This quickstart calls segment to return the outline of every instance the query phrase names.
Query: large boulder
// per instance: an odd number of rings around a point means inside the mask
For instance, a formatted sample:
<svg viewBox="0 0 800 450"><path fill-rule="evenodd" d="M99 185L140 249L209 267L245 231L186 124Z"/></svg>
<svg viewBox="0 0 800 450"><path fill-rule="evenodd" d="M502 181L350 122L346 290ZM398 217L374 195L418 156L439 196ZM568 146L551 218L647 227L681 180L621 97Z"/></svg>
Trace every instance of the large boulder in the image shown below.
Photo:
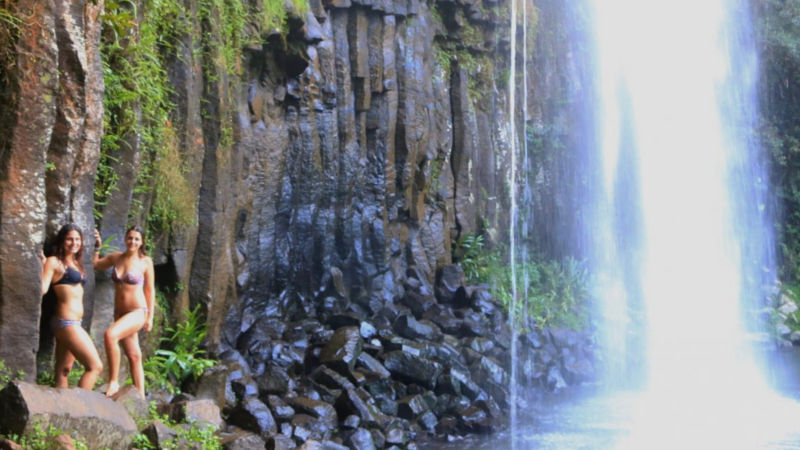
<svg viewBox="0 0 800 450"><path fill-rule="evenodd" d="M0 393L0 433L7 433L23 434L33 432L36 425L46 429L51 426L61 430L69 430L70 436L83 441L90 448L128 449L133 436L138 432L136 424L124 407L99 393L82 389L57 389L20 381L9 383Z"/></svg>

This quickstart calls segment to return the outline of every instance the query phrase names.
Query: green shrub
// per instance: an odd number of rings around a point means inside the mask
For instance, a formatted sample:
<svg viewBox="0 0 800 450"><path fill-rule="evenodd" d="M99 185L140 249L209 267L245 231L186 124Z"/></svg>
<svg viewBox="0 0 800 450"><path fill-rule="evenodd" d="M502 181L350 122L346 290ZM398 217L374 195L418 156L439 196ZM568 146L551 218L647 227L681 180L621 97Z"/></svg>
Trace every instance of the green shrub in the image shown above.
<svg viewBox="0 0 800 450"><path fill-rule="evenodd" d="M573 329L584 327L588 324L589 312L588 272L582 263L569 257L563 261L539 261L533 260L516 263L516 299L513 294L512 274L509 260L498 250L488 250L484 248L483 236L469 234L462 237L456 245L456 260L461 266L469 282L477 284L487 284L493 296L500 301L509 313L518 320L517 325L524 329L530 327L542 328L563 326Z"/></svg>
<svg viewBox="0 0 800 450"><path fill-rule="evenodd" d="M204 450L217 450L222 449L220 438L216 435L214 426L209 424L203 424L189 419L185 427L170 420L168 416L158 414L155 403L151 402L149 413L149 420L146 422L158 421L166 425L177 433L176 437L169 441L159 443L159 447L154 446L144 434L140 433L134 436L133 441L134 448L143 449L179 449L186 448L187 443L199 444L199 446L192 446L192 448L200 448ZM144 424L139 424L140 429Z"/></svg>
<svg viewBox="0 0 800 450"><path fill-rule="evenodd" d="M175 328L169 328L165 331L170 335L161 339L164 347L157 350L154 355L147 359L144 366L146 375L150 383L168 390L172 393L177 393L184 382L200 376L204 370L214 366L216 362L211 359L205 358L205 351L200 347L207 331L204 324L202 324L198 306L193 310L187 311L186 319L178 324Z"/></svg>

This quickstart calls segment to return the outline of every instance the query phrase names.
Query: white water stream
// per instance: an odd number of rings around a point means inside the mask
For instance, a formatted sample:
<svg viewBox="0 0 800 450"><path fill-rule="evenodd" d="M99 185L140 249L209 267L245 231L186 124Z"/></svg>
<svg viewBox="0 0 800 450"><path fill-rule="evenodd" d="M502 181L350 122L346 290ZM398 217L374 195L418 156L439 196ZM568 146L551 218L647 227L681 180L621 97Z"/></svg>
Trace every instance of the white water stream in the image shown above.
<svg viewBox="0 0 800 450"><path fill-rule="evenodd" d="M610 326L604 343L611 353L613 377L625 372L629 340L629 309L633 294L644 313L644 390L634 401L630 433L618 445L627 448L762 448L778 435L800 428L792 423L800 410L794 402L781 399L768 388L751 352L746 309L754 304L771 271L769 221L763 190L766 176L749 132L755 116L756 60L744 5L734 1L711 0L691 1L594 0L596 57L600 96L598 113L604 184L599 191L594 228L586 232L597 234L594 259L602 281L597 292ZM626 286L618 263L621 258L638 262L632 273L639 286L635 293ZM628 245L620 230L631 230L639 236ZM636 224L620 223L619 217L637 217ZM618 198L636 198L635 205L620 203ZM635 174L618 172L622 166L635 170ZM619 150L627 144L634 150L624 154ZM621 176L635 182L618 183ZM618 192L621 187L635 192Z"/></svg>
<svg viewBox="0 0 800 450"><path fill-rule="evenodd" d="M571 448L570 442L582 448L726 448L800 448L800 408L795 401L782 398L769 388L751 350L754 325L749 322L774 274L773 249L764 165L751 131L755 122L757 62L746 2L737 0L588 0L593 17L595 82L598 90L595 119L599 136L588 144L601 154L598 181L587 198L591 219L585 232L590 246L588 257L597 280L594 296L600 301L608 379L623 380L642 389L604 396L586 405L610 405L625 413L594 417L595 406L577 407L584 428L600 422L602 442L593 447L591 432L565 433L576 438L555 444L555 448ZM547 442L524 436L524 421L513 406L510 447L550 448ZM516 219L512 219L512 272L519 253L514 247ZM516 211L517 175L512 171L512 211ZM638 351L642 370L631 370L631 355ZM514 118L514 87L510 87L510 116ZM512 19L512 48L516 48L516 24ZM514 145L511 165L516 169L518 148ZM512 372L512 397L516 395L516 372ZM516 61L512 57L511 80L515 80ZM512 0L512 17L517 17L517 2Z"/></svg>

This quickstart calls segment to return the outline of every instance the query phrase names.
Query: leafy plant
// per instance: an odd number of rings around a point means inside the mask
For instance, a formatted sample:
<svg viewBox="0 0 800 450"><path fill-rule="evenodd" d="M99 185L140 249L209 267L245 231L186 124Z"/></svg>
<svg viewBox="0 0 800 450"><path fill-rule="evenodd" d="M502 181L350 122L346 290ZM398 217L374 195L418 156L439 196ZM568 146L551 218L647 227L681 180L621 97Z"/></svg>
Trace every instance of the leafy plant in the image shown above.
<svg viewBox="0 0 800 450"><path fill-rule="evenodd" d="M17 443L23 448L30 450L52 450L62 448L59 443L54 440L65 432L51 425L46 429L39 423L35 423L32 432L23 435L13 434L6 436L8 439ZM73 442L75 450L88 450L87 445L82 441L73 437Z"/></svg>
<svg viewBox="0 0 800 450"><path fill-rule="evenodd" d="M173 393L178 393L179 387L186 381L200 376L204 370L214 366L216 362L211 359L205 358L205 351L200 347L207 331L204 324L202 324L198 306L193 310L187 311L186 318L175 327L166 329L169 336L161 339L165 347L157 350L145 363L145 372L150 382Z"/></svg>
<svg viewBox="0 0 800 450"><path fill-rule="evenodd" d="M0 390L5 385L11 381L21 380L25 377L25 372L21 370L18 370L15 372L7 366L4 360L0 359Z"/></svg>
<svg viewBox="0 0 800 450"><path fill-rule="evenodd" d="M516 299L513 293L514 283L509 262L498 250L485 250L483 236L469 234L462 237L456 245L457 261L461 266L469 282L488 284L491 292L518 321L518 325L524 329L532 326L537 328L561 326L577 329L586 325L588 321L588 273L583 264L569 257L563 261L526 261L517 263L516 278Z"/></svg>
<svg viewBox="0 0 800 450"><path fill-rule="evenodd" d="M145 422L159 421L175 431L177 436L173 439L165 442L159 442L158 448L142 433L135 435L133 439L133 444L136 448L143 449L179 449L186 448L187 443L199 444L199 448L211 450L217 450L222 448L220 439L215 433L215 429L213 425L200 423L191 419L187 420L187 426L181 426L170 420L168 416L163 414L159 416L154 402L152 402L149 409L149 420Z"/></svg>

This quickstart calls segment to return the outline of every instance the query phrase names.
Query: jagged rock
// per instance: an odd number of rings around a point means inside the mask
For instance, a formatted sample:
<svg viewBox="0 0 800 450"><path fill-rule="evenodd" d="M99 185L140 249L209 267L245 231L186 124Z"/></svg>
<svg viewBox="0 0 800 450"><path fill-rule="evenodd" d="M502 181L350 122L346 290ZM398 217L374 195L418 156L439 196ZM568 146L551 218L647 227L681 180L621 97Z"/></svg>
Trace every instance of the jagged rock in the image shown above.
<svg viewBox="0 0 800 450"><path fill-rule="evenodd" d="M487 325L483 316L471 310L465 312L466 313L463 319L460 330L460 334L469 337L482 337L487 336Z"/></svg>
<svg viewBox="0 0 800 450"><path fill-rule="evenodd" d="M269 394L284 395L289 391L293 383L287 371L282 367L272 364L267 364L263 373L255 378L256 380L259 392Z"/></svg>
<svg viewBox="0 0 800 450"><path fill-rule="evenodd" d="M355 429L359 427L361 423L361 419L357 416L353 414L347 416L343 422L342 421L343 425L346 429Z"/></svg>
<svg viewBox="0 0 800 450"><path fill-rule="evenodd" d="M433 410L437 416L441 417L447 414L454 414L470 406L470 403L467 397L449 394L442 394L437 397L436 405L434 405Z"/></svg>
<svg viewBox="0 0 800 450"><path fill-rule="evenodd" d="M142 432L148 439L149 442L156 448L164 448L166 443L173 442L177 436L177 432L165 424L159 421L152 421Z"/></svg>
<svg viewBox="0 0 800 450"><path fill-rule="evenodd" d="M369 354L369 353L363 352L358 356L357 364L366 369L373 375L379 378L389 378L391 374L380 362L380 361Z"/></svg>
<svg viewBox="0 0 800 450"><path fill-rule="evenodd" d="M36 423L45 429L52 425L58 429L70 430L71 435L85 442L91 448L107 447L114 449L125 449L130 443L132 438L137 432L136 424L124 407L99 393L76 388L68 389L57 389L35 385L27 382L18 381L9 383L0 393L0 432L22 434L32 432Z"/></svg>
<svg viewBox="0 0 800 450"><path fill-rule="evenodd" d="M432 295L424 295L418 292L412 290L408 290L402 299L402 303L410 308L415 317L420 318L424 316L428 311L436 305L436 298Z"/></svg>
<svg viewBox="0 0 800 450"><path fill-rule="evenodd" d="M359 418L361 423L369 427L373 427L378 426L379 422L380 414L376 407L367 400L363 399L354 389L347 389L340 394L334 406L339 417L346 417L353 415Z"/></svg>
<svg viewBox="0 0 800 450"><path fill-rule="evenodd" d="M224 423L221 417L220 409L213 400L207 399L200 399L198 400L190 400L173 402L169 405L168 414L171 420L178 422L194 421L203 424L211 425L218 429L222 427Z"/></svg>
<svg viewBox="0 0 800 450"><path fill-rule="evenodd" d="M240 400L249 397L258 396L259 392L259 387L254 379L250 376L247 376L231 381L230 386L235 395L235 399Z"/></svg>
<svg viewBox="0 0 800 450"><path fill-rule="evenodd" d="M338 329L330 340L323 349L320 355L320 362L327 365L341 373L346 373L353 370L357 359L363 344L358 327L343 327Z"/></svg>
<svg viewBox="0 0 800 450"><path fill-rule="evenodd" d="M431 411L425 411L416 421L427 431L432 433L435 432L436 428L438 424L438 420L435 414Z"/></svg>
<svg viewBox="0 0 800 450"><path fill-rule="evenodd" d="M473 432L480 432L484 433L492 431L492 421L487 412L483 409L476 406L473 406L459 412L458 419L459 426L466 430Z"/></svg>
<svg viewBox="0 0 800 450"><path fill-rule="evenodd" d="M371 381L365 384L364 389L372 396L381 412L389 416L396 415L397 411L397 404L395 400L397 394L390 379L380 379Z"/></svg>
<svg viewBox="0 0 800 450"><path fill-rule="evenodd" d="M143 421L149 418L150 414L149 409L149 405L147 401L141 397L137 389L132 385L128 385L121 388L114 397L114 401L122 405L131 416L135 422Z"/></svg>
<svg viewBox="0 0 800 450"><path fill-rule="evenodd" d="M463 327L463 319L455 317L452 308L448 306L436 304L428 311L427 311L423 317L431 321L441 328L442 332L452 335L460 335Z"/></svg>
<svg viewBox="0 0 800 450"><path fill-rule="evenodd" d="M474 402L473 406L476 406L486 411L489 416L494 419L501 419L503 416L503 411L497 403L491 397L486 399L481 399Z"/></svg>
<svg viewBox="0 0 800 450"><path fill-rule="evenodd" d="M435 392L439 395L446 394L457 396L461 396L461 384L458 379L454 377L449 373L443 373L438 378Z"/></svg>
<svg viewBox="0 0 800 450"><path fill-rule="evenodd" d="M477 383L481 385L486 382L490 381L502 385L506 384L507 375L505 370L495 361L491 358L482 355L476 362L472 364L470 368L474 379Z"/></svg>
<svg viewBox="0 0 800 450"><path fill-rule="evenodd" d="M235 406L236 398L231 385L232 382L243 378L243 374L241 370L236 371L224 364L219 364L204 371L195 384L193 391L197 399L210 399L223 408Z"/></svg>
<svg viewBox="0 0 800 450"><path fill-rule="evenodd" d="M470 298L471 307L484 316L494 316L499 314L500 312L498 305L488 290L482 287L475 287L467 291Z"/></svg>
<svg viewBox="0 0 800 450"><path fill-rule="evenodd" d="M396 422L389 425L385 432L385 440L386 444L404 446L408 442L409 438L408 432L404 428L403 426Z"/></svg>
<svg viewBox="0 0 800 450"><path fill-rule="evenodd" d="M398 400L398 416L410 420L415 420L422 414L429 409L427 404L421 395L411 395Z"/></svg>
<svg viewBox="0 0 800 450"><path fill-rule="evenodd" d="M555 392L559 391L567 387L567 384L562 375L558 367L552 366L548 371L546 383L548 388L552 391Z"/></svg>
<svg viewBox="0 0 800 450"><path fill-rule="evenodd" d="M299 413L306 414L318 420L331 430L335 429L338 418L335 408L327 403L305 397L285 398L285 401Z"/></svg>
<svg viewBox="0 0 800 450"><path fill-rule="evenodd" d="M465 394L469 398L472 400L478 399L482 392L482 389L471 379L467 373L453 368L451 368L449 374L460 383L461 392Z"/></svg>
<svg viewBox="0 0 800 450"><path fill-rule="evenodd" d="M442 435L451 435L456 433L457 431L458 422L456 418L448 415L440 418L436 426L435 430L437 434Z"/></svg>
<svg viewBox="0 0 800 450"><path fill-rule="evenodd" d="M219 364L213 368L225 368L230 371L230 377L233 379L237 379L242 376L249 375L251 372L249 365L242 354L235 350L228 349L219 354Z"/></svg>
<svg viewBox="0 0 800 450"><path fill-rule="evenodd" d="M486 354L494 348L494 343L492 340L484 338L471 338L466 340L465 345L466 345L473 350L478 353Z"/></svg>
<svg viewBox="0 0 800 450"><path fill-rule="evenodd" d="M315 44L319 42L324 39L324 35L320 25L316 18L316 16L309 11L306 15L305 19L304 30L304 35L303 37L306 42L310 44Z"/></svg>
<svg viewBox="0 0 800 450"><path fill-rule="evenodd" d="M383 357L383 364L395 377L433 389L435 388L437 378L442 371L442 366L438 363L403 350L397 350L386 353Z"/></svg>
<svg viewBox="0 0 800 450"><path fill-rule="evenodd" d="M450 304L453 302L456 292L459 288L466 284L466 281L463 270L460 265L454 264L441 267L437 270L436 275L435 293L437 298L441 303Z"/></svg>
<svg viewBox="0 0 800 450"><path fill-rule="evenodd" d="M266 440L266 449L271 450L291 450L296 448L295 442L290 438L292 437L281 434L277 435L269 436Z"/></svg>
<svg viewBox="0 0 800 450"><path fill-rule="evenodd" d="M342 390L343 389L355 389L355 386L347 378L332 370L324 366L320 366L311 373L311 379L329 388Z"/></svg>
<svg viewBox="0 0 800 450"><path fill-rule="evenodd" d="M420 355L438 362L443 365L463 370L466 370L466 366L457 348L446 342L442 342L438 343L430 343L425 345L422 349Z"/></svg>
<svg viewBox="0 0 800 450"><path fill-rule="evenodd" d="M360 334L363 339L368 340L376 336L377 332L376 328L370 323L365 321L361 323L359 328Z"/></svg>
<svg viewBox="0 0 800 450"><path fill-rule="evenodd" d="M348 448L337 443L332 441L327 440L317 441L319 440L310 439L302 443L298 450L349 450Z"/></svg>
<svg viewBox="0 0 800 450"><path fill-rule="evenodd" d="M267 399L270 408L274 414L275 418L282 421L289 420L295 413L294 409L285 402L279 397L275 395L269 395Z"/></svg>
<svg viewBox="0 0 800 450"><path fill-rule="evenodd" d="M277 425L268 407L256 397L250 397L242 400L237 405L229 414L227 419L227 423L258 434L264 437L270 434L277 432Z"/></svg>
<svg viewBox="0 0 800 450"><path fill-rule="evenodd" d="M358 428L344 440L344 444L350 448L362 450L375 450L376 448L372 434L366 429L362 428Z"/></svg>
<svg viewBox="0 0 800 450"><path fill-rule="evenodd" d="M430 341L434 339L437 335L436 330L431 324L423 323L418 321L411 315L401 315L394 321L394 328L397 333L405 338L417 340L422 339Z"/></svg>
<svg viewBox="0 0 800 450"><path fill-rule="evenodd" d="M291 419L292 433L292 437L299 442L307 442L310 440L326 440L331 436L334 430L331 426L324 421L306 414L298 413Z"/></svg>
<svg viewBox="0 0 800 450"><path fill-rule="evenodd" d="M243 450L262 449L266 448L266 443L264 439L256 434L241 430L237 430L236 432L225 435L222 436L221 440L222 448L226 450Z"/></svg>

